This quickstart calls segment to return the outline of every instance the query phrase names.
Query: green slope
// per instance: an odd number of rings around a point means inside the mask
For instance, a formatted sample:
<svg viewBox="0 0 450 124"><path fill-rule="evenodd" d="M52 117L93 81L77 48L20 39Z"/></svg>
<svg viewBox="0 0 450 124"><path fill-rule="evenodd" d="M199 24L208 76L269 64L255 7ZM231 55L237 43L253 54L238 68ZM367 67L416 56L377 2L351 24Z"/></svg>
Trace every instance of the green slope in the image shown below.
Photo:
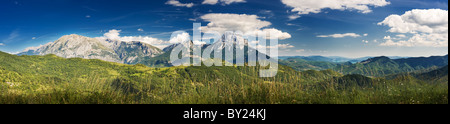
<svg viewBox="0 0 450 124"><path fill-rule="evenodd" d="M387 57L380 57L372 58L362 62L350 65L339 65L332 70L334 70L344 74L359 74L369 76L382 77L395 74L402 73L412 72L425 69L436 68L448 65L448 56L442 56L440 57L418 58L398 59L394 60Z"/></svg>
<svg viewBox="0 0 450 124"><path fill-rule="evenodd" d="M39 56L16 56L0 52L0 103L17 104L37 104L41 103L52 104L134 104L182 103L187 104L191 103L214 104L278 104L285 103L289 104L362 103L384 103L409 104L414 103L411 98L422 103L444 104L448 102L448 84L434 84L413 78L388 80L358 76L344 76L331 70L298 72L288 66L280 66L278 75L273 78L258 78L259 67L186 67L152 68L141 65L129 65L106 62L98 60L72 59L64 59L53 55ZM372 80L371 85L366 85L360 81ZM346 87L335 87L335 81Z"/></svg>
<svg viewBox="0 0 450 124"><path fill-rule="evenodd" d="M432 71L416 74L413 75L418 78L418 79L430 81L438 83L443 83L448 82L448 65L446 66Z"/></svg>
<svg viewBox="0 0 450 124"><path fill-rule="evenodd" d="M158 56L151 58L147 57L142 59L143 60L138 61L137 63L143 64L150 67L155 67L159 68L166 67L172 67L172 64L170 62L170 54L172 53L168 52L166 52Z"/></svg>
<svg viewBox="0 0 450 124"><path fill-rule="evenodd" d="M283 60L279 60L279 62L280 64L288 66L293 68L298 71L316 70L323 70L332 69L336 67L341 64L346 64L344 63L338 63L322 61L310 61L298 58L290 58Z"/></svg>

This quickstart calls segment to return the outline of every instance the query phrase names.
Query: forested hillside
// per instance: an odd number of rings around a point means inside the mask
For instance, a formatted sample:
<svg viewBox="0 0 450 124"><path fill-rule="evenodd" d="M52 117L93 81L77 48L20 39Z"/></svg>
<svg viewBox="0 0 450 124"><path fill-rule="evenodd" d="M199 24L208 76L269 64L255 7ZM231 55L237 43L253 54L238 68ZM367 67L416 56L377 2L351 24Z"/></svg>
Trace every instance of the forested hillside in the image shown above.
<svg viewBox="0 0 450 124"><path fill-rule="evenodd" d="M391 59L387 57L380 57L372 58L362 62L354 64L348 65L339 65L332 70L334 70L344 74L359 74L367 76L383 77L386 76L401 73L415 72L415 71L439 68L448 65L448 55L446 56L439 56L424 58L426 57L418 58L396 59Z"/></svg>
<svg viewBox="0 0 450 124"><path fill-rule="evenodd" d="M280 64L288 66L298 71L316 70L323 70L332 69L336 67L341 64L352 64L350 63L339 63L323 61L314 61L297 58L287 58L289 59L281 60L279 62Z"/></svg>

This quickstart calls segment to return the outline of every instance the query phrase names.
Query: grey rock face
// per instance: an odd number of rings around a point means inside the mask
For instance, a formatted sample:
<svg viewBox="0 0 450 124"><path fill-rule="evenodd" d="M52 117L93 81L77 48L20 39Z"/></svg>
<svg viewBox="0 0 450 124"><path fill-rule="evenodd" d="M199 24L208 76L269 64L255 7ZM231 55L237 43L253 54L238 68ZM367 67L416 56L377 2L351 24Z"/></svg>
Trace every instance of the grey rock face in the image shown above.
<svg viewBox="0 0 450 124"><path fill-rule="evenodd" d="M163 54L163 51L155 47L148 44L136 41L132 42L128 42L108 40L104 40L95 38L91 38L78 35L66 35L51 43L38 47L29 49L17 55L41 55L54 54L61 57L68 58L98 59L111 62L115 62L129 64L135 64L139 59L147 57L149 58L154 57L158 55Z"/></svg>

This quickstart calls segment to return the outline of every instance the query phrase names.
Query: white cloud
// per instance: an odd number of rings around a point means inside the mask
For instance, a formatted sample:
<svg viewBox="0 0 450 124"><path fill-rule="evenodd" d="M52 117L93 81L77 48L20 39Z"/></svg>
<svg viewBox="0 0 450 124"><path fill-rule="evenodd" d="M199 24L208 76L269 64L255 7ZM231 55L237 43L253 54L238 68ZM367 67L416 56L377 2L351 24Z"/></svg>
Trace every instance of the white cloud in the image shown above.
<svg viewBox="0 0 450 124"><path fill-rule="evenodd" d="M202 27L204 31L216 31L222 33L226 31L235 31L239 30L245 32L253 31L259 29L270 26L272 24L269 22L260 20L260 17L259 17L255 15L251 15L241 14L243 15L235 14L207 14L200 17L202 19L209 22L206 27Z"/></svg>
<svg viewBox="0 0 450 124"><path fill-rule="evenodd" d="M180 1L176 0L168 0L166 3L166 4L175 6L180 7L185 7L190 8L194 6L194 3L181 3Z"/></svg>
<svg viewBox="0 0 450 124"><path fill-rule="evenodd" d="M0 46L5 46L5 44L1 43L0 42Z"/></svg>
<svg viewBox="0 0 450 124"><path fill-rule="evenodd" d="M159 39L146 36L125 36L121 37L120 34L121 30L117 30L113 29L106 33L105 33L103 37L98 37L98 39L103 40L109 39L112 40L122 41L126 42L137 41L141 42L146 43L159 48L162 49L166 47L171 44L167 41L161 40Z"/></svg>
<svg viewBox="0 0 450 124"><path fill-rule="evenodd" d="M137 31L141 32L145 31L141 28L137 29Z"/></svg>
<svg viewBox="0 0 450 124"><path fill-rule="evenodd" d="M363 40L362 42L367 44L368 43L370 42L367 40Z"/></svg>
<svg viewBox="0 0 450 124"><path fill-rule="evenodd" d="M221 2L228 5L234 3L243 3L247 1L245 0L220 0Z"/></svg>
<svg viewBox="0 0 450 124"><path fill-rule="evenodd" d="M448 34L416 34L407 40L397 40L388 36L388 38L385 38L385 42L380 44L382 46L388 46L407 47L415 47L419 46L426 47L448 47Z"/></svg>
<svg viewBox="0 0 450 124"><path fill-rule="evenodd" d="M190 37L189 33L183 32L175 32L175 34L170 38L169 43L174 44L183 43L181 44L186 43L188 43L186 42L193 41L191 42L195 45L202 45L207 43L203 41L197 41L199 40L192 41L191 39L191 35Z"/></svg>
<svg viewBox="0 0 450 124"><path fill-rule="evenodd" d="M377 24L379 25L383 25L388 26L391 28L388 32L399 33L444 33L448 32L448 11L446 10L435 9L423 10L419 9L415 9L411 11L407 11L405 14L401 15L392 15L388 16L385 20Z"/></svg>
<svg viewBox="0 0 450 124"><path fill-rule="evenodd" d="M198 20L194 18L190 18L187 20L192 21L196 21Z"/></svg>
<svg viewBox="0 0 450 124"><path fill-rule="evenodd" d="M33 40L38 39L35 37L30 38Z"/></svg>
<svg viewBox="0 0 450 124"><path fill-rule="evenodd" d="M288 44L278 44L278 47L282 49L292 48L296 47L295 46Z"/></svg>
<svg viewBox="0 0 450 124"><path fill-rule="evenodd" d="M291 26L298 26L296 24L288 23L286 23L286 25Z"/></svg>
<svg viewBox="0 0 450 124"><path fill-rule="evenodd" d="M382 39L388 40L392 39L391 36L386 36Z"/></svg>
<svg viewBox="0 0 450 124"><path fill-rule="evenodd" d="M32 50L36 50L45 46L47 46L53 43L54 42L49 42L49 43L42 45L42 44L36 47L30 47L26 48L21 52L26 52Z"/></svg>
<svg viewBox="0 0 450 124"><path fill-rule="evenodd" d="M187 33L182 33L178 34L176 36L172 37L171 38L169 42L173 44L181 43L185 42L190 41L190 35Z"/></svg>
<svg viewBox="0 0 450 124"><path fill-rule="evenodd" d="M259 44L261 42L257 41L253 41L249 42L249 44Z"/></svg>
<svg viewBox="0 0 450 124"><path fill-rule="evenodd" d="M398 38L406 38L406 35L402 34L396 35Z"/></svg>
<svg viewBox="0 0 450 124"><path fill-rule="evenodd" d="M272 46L269 46L257 45L256 48L273 48L278 47L279 49L283 49L283 50L291 48L292 48L296 47L290 44L277 44L279 45L274 46L276 45Z"/></svg>
<svg viewBox="0 0 450 124"><path fill-rule="evenodd" d="M296 52L305 52L307 50L303 49L300 49L296 50Z"/></svg>
<svg viewBox="0 0 450 124"><path fill-rule="evenodd" d="M372 7L380 7L385 6L391 4L385 0L281 0L283 4L287 5L289 7L294 8L290 11L295 12L296 12L300 15L302 15L314 13L320 13L323 9L342 10L340 11L349 10L356 10L361 13L369 13L373 11L369 8Z"/></svg>
<svg viewBox="0 0 450 124"><path fill-rule="evenodd" d="M338 38L351 37L355 38L357 37L361 37L361 35L354 33L346 33L344 34L338 34L324 35L319 35L316 37L327 38L329 37L334 38ZM368 34L364 34L364 36L368 36Z"/></svg>
<svg viewBox="0 0 450 124"><path fill-rule="evenodd" d="M229 5L233 3L244 3L247 1L245 0L205 0L201 3L203 4L216 5L216 4L221 3L223 5Z"/></svg>
<svg viewBox="0 0 450 124"><path fill-rule="evenodd" d="M112 30L111 30L108 32L104 34L104 37L108 39L117 40L121 39L120 34L121 30L118 30L114 29Z"/></svg>
<svg viewBox="0 0 450 124"><path fill-rule="evenodd" d="M264 33L269 33L270 31L271 37L269 38L274 39L274 38L283 39L287 39L292 37L289 33L283 32L277 29L273 28L268 28L271 24L270 22L261 20L261 18L256 15L236 14L207 14L200 17L203 20L209 22L207 25L202 27L202 31L205 32L209 32L214 31L218 32L222 34L226 32L227 31L241 31L247 36L256 36L256 34L266 32Z"/></svg>
<svg viewBox="0 0 450 124"><path fill-rule="evenodd" d="M203 4L207 4L214 5L218 3L220 1L218 0L205 0L201 3Z"/></svg>
<svg viewBox="0 0 450 124"><path fill-rule="evenodd" d="M252 36L257 36L258 34L267 33L265 34L269 33L266 38L269 39L279 39L284 40L282 39L287 39L291 38L291 35L289 33L283 32L279 30L274 28L270 28L270 29L257 30L253 32L250 32L246 33L247 35Z"/></svg>
<svg viewBox="0 0 450 124"><path fill-rule="evenodd" d="M205 42L196 40L192 42L194 43L192 44L197 45L203 45L208 43Z"/></svg>
<svg viewBox="0 0 450 124"><path fill-rule="evenodd" d="M388 46L411 47L419 46L430 47L448 47L448 11L439 9L415 9L407 12L402 15L390 15L383 21L377 24L379 25L383 25L391 27L387 32L395 33L399 33L396 38L392 38L389 36L385 37L386 42L379 45L384 46ZM408 34L413 35L407 40L400 40L408 37L404 34Z"/></svg>
<svg viewBox="0 0 450 124"><path fill-rule="evenodd" d="M301 17L300 15L291 15L287 18L289 18L289 20L293 20L297 19Z"/></svg>

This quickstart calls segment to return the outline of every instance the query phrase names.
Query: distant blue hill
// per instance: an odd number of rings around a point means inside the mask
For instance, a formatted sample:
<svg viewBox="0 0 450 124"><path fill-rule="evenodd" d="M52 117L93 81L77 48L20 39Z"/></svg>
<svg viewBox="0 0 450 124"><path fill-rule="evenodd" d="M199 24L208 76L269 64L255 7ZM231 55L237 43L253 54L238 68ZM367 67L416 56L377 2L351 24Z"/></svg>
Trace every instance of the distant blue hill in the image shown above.
<svg viewBox="0 0 450 124"><path fill-rule="evenodd" d="M282 56L278 58L282 60L293 59L302 59L308 61L312 61L329 62L340 63L347 62L356 63L361 62L374 57L369 56L367 57L355 58L351 58L335 56L327 56L329 57L321 56ZM396 59L411 58L409 57L393 56L389 56L388 58L392 59Z"/></svg>

